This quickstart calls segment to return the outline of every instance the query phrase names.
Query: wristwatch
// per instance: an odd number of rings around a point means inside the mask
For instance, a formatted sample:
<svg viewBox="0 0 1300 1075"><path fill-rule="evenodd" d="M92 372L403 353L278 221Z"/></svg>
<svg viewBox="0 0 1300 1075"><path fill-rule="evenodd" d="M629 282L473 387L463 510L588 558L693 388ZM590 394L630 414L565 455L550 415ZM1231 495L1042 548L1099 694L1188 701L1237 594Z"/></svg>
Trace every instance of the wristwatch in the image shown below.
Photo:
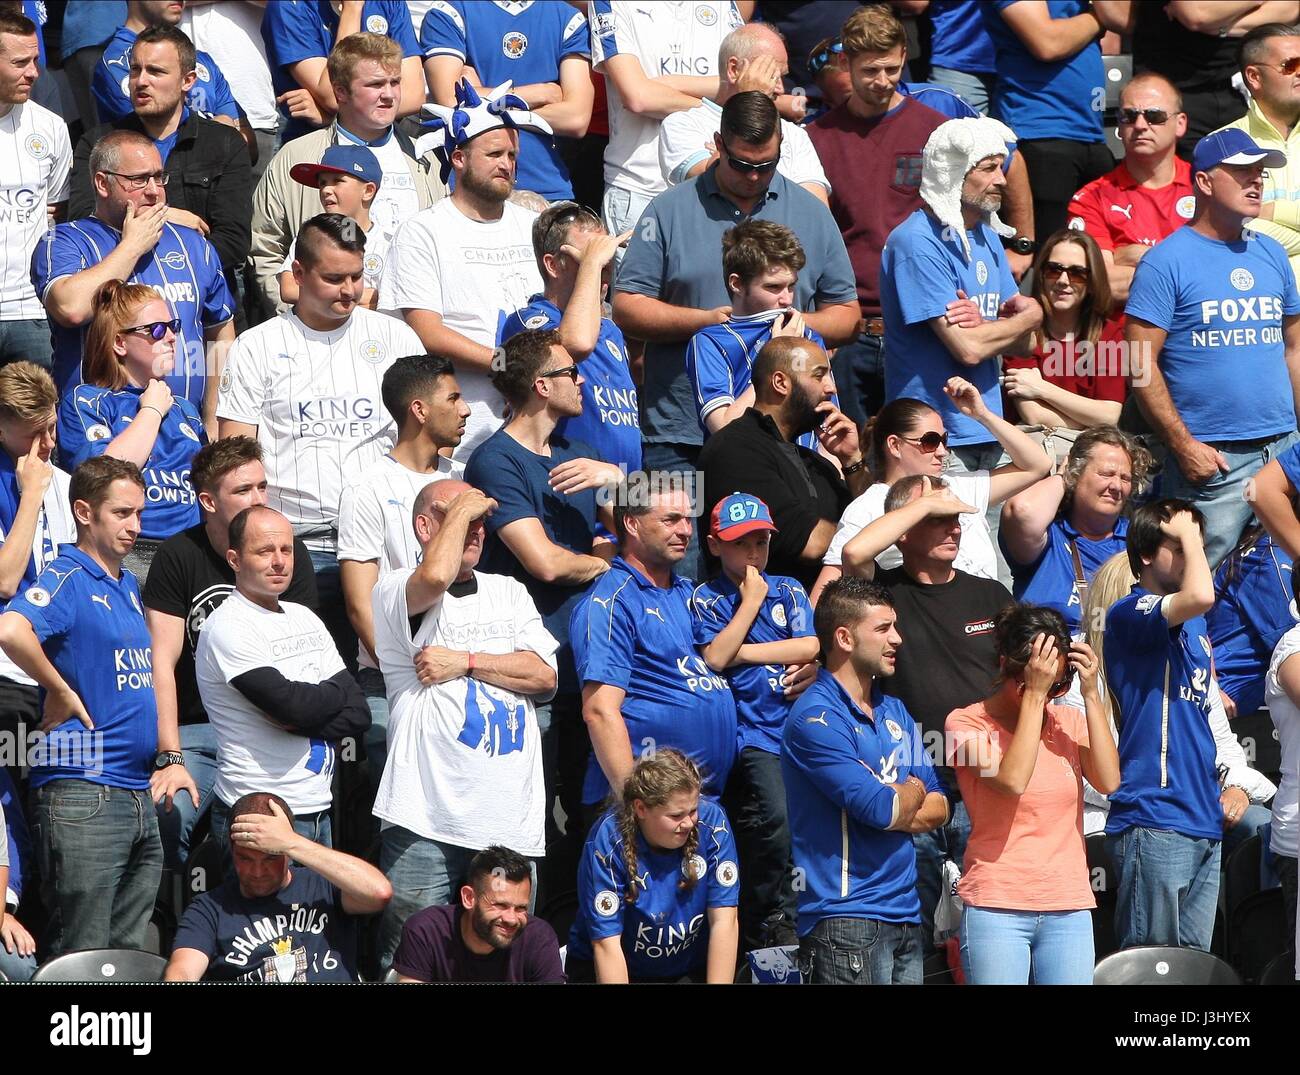
<svg viewBox="0 0 1300 1075"><path fill-rule="evenodd" d="M1011 239L1004 239L1004 246L1008 249L1022 255L1027 255L1036 252L1038 248L1038 244L1032 239L1026 236L1018 236Z"/></svg>
<svg viewBox="0 0 1300 1075"><path fill-rule="evenodd" d="M162 751L157 754L154 763L154 767L155 771L161 770L174 765L184 765L184 759L183 753L178 751Z"/></svg>

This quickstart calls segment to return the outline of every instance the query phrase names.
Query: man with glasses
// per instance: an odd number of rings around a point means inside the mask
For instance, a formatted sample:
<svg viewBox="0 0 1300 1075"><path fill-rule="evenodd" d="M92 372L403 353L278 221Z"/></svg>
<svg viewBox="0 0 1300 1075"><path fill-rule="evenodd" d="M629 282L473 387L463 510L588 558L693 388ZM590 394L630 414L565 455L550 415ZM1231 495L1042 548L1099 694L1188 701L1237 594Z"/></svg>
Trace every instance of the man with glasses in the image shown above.
<svg viewBox="0 0 1300 1075"><path fill-rule="evenodd" d="M1160 492L1195 504L1206 517L1205 550L1212 569L1229 553L1253 511L1246 497L1251 479L1272 457L1296 441L1297 393L1300 389L1300 291L1283 247L1271 237L1242 229L1261 212L1265 168L1285 168L1288 159L1281 151L1261 148L1241 129L1228 128L1202 138L1193 155L1192 167L1197 203L1194 219L1155 248L1139 262L1126 308L1126 335L1136 400L1168 453Z"/></svg>
<svg viewBox="0 0 1300 1075"><path fill-rule="evenodd" d="M1300 275L1300 162L1300 143L1300 24L1273 23L1256 28L1246 35L1241 44L1241 74L1252 98L1246 115L1228 126L1245 131L1261 148L1281 151L1289 157L1286 165L1271 167L1265 175L1259 216L1248 227L1280 242L1288 254L1293 269Z"/></svg>
<svg viewBox="0 0 1300 1075"><path fill-rule="evenodd" d="M665 192L652 202L631 240L615 284L614 315L625 333L647 341L642 389L644 457L647 468L677 473L694 472L703 436L686 370L685 350L691 337L706 326L726 322L732 312L721 262L722 235L743 220L761 219L788 226L799 238L808 260L796 283L793 306L802 311L805 323L833 347L852 339L860 316L849 255L831 213L813 196L777 172L781 140L778 110L767 94L751 91L733 95L723 107L719 133L713 136L720 159L699 176ZM681 569L688 577L699 577L698 543L691 534L691 551Z"/></svg>
<svg viewBox="0 0 1300 1075"><path fill-rule="evenodd" d="M1088 232L1097 242L1105 261L1113 300L1126 300L1138 261L1154 246L1191 219L1196 207L1190 165L1175 155L1177 142L1184 135L1188 121L1179 91L1162 75L1144 72L1130 81L1120 94L1118 115L1118 136L1125 149L1125 158L1116 168L1081 188L1071 199L1069 227Z"/></svg>
<svg viewBox="0 0 1300 1075"><path fill-rule="evenodd" d="M581 777L588 749L581 717L581 701L568 629L571 610L590 583L607 571L616 548L610 541L596 537L597 518L613 533L613 518L608 500L599 496L624 478L620 467L600 460L589 446L557 433L559 422L580 416L584 408L582 368L564 346L559 331L529 330L511 337L505 344L503 368L492 373L493 383L511 408L512 420L475 450L465 470L465 480L496 501L498 507L485 519L488 532L483 569L518 579L532 595L547 631L558 641L558 691L548 713L540 713L548 793L561 793L565 815L574 820L579 814ZM581 837L572 824L567 832L571 842Z"/></svg>
<svg viewBox="0 0 1300 1075"><path fill-rule="evenodd" d="M61 393L82 382L81 365L86 330L94 314L94 294L109 279L154 286L180 323L174 371L165 379L172 390L200 408L210 428L216 393L208 373L206 343L226 344L234 339L234 305L215 247L199 231L169 221L166 191L169 175L163 169L160 153L148 135L121 129L102 137L88 159L95 193L94 215L59 225L41 240L32 261L32 280L49 316L54 343L54 376Z"/></svg>

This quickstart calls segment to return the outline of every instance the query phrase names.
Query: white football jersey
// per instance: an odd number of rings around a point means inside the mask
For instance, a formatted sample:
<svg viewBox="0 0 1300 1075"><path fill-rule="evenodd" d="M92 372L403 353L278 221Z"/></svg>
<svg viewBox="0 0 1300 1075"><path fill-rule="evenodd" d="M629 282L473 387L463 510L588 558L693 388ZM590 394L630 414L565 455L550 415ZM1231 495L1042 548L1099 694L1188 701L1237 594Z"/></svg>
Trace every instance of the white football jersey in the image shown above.
<svg viewBox="0 0 1300 1075"><path fill-rule="evenodd" d="M31 261L34 248L49 228L46 206L68 200L72 151L65 122L53 112L31 101L13 106L7 115L0 117L0 230L2 269L0 273L0 320L45 319L46 312L35 292L31 279Z"/></svg>

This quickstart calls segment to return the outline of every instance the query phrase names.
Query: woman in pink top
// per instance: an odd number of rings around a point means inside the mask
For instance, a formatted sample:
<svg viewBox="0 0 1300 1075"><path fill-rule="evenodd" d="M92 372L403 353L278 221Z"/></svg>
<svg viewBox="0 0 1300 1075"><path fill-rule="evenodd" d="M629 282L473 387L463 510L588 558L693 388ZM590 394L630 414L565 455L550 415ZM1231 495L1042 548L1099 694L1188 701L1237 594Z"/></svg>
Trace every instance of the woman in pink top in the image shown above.
<svg viewBox="0 0 1300 1075"><path fill-rule="evenodd" d="M1083 777L1106 794L1120 783L1118 753L1097 688L1098 660L1086 643L1071 643L1065 622L1057 610L1031 605L1012 605L994 619L1000 674L996 692L983 702L951 713L946 722L948 761L953 766L972 826L958 890L964 904L960 933L963 969L970 984L1091 984L1094 958L1090 910L1094 907L1083 837ZM1048 703L1066 693L1076 672L1080 675L1086 713Z"/></svg>

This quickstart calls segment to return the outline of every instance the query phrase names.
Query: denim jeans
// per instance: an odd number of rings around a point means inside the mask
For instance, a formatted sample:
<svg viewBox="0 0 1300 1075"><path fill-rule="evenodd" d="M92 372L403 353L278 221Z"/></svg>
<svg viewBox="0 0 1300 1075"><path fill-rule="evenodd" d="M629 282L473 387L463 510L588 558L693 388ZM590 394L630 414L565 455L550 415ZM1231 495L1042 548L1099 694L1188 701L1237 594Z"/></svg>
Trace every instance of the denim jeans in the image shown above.
<svg viewBox="0 0 1300 1075"><path fill-rule="evenodd" d="M1093 980L1094 946L1091 913L1087 910L1040 912L983 908L966 906L963 910L960 928L960 942L962 965L968 985L1089 985Z"/></svg>
<svg viewBox="0 0 1300 1075"><path fill-rule="evenodd" d="M690 474L696 500L695 509L699 512L704 512L702 476L697 482L699 446L673 443L648 442L643 444L643 468L648 471ZM685 557L675 568L677 574L696 582L705 579L701 532L708 527L708 518L698 515L693 520L692 533Z"/></svg>
<svg viewBox="0 0 1300 1075"><path fill-rule="evenodd" d="M159 832L163 847L165 868L171 870L183 869L190 847L190 839L197 821L212 804L214 786L217 773L217 747L216 734L208 722L181 726L179 732L181 749L185 757L185 767L195 782L199 793L199 803L195 803L187 791L178 792L173 798L170 811L162 801L156 804Z"/></svg>
<svg viewBox="0 0 1300 1075"><path fill-rule="evenodd" d="M4 945L0 942L0 976L9 982L27 982L35 975L38 965L35 955L21 956L16 952L12 954L6 951Z"/></svg>
<svg viewBox="0 0 1300 1075"><path fill-rule="evenodd" d="M945 855L945 844L950 856L960 868L971 829L969 815L963 802L954 805L949 823L941 829L915 835L913 841L916 855L917 889L921 904L922 950L927 957L934 949L934 916L942 889L942 865Z"/></svg>
<svg viewBox="0 0 1300 1075"><path fill-rule="evenodd" d="M342 592L340 569L335 552L309 549L317 584L318 600L317 614L328 630L344 663L354 676L357 672L357 657L359 641L347 615Z"/></svg>
<svg viewBox="0 0 1300 1075"><path fill-rule="evenodd" d="M29 320L0 320L0 367L12 362L26 360L34 362L49 371L52 366L52 342L50 326L45 318Z"/></svg>
<svg viewBox="0 0 1300 1075"><path fill-rule="evenodd" d="M1118 835L1107 837L1107 846L1118 877L1115 929L1119 949L1145 945L1189 947L1208 951L1212 940L1220 879L1221 841L1189 837L1172 831L1133 827Z"/></svg>
<svg viewBox="0 0 1300 1075"><path fill-rule="evenodd" d="M799 959L804 982L810 984L847 985L921 985L923 980L923 961L921 951L921 927L914 924L895 924L870 919L848 918L830 918L819 921L801 941Z"/></svg>
<svg viewBox="0 0 1300 1075"><path fill-rule="evenodd" d="M884 337L863 333L855 340L836 349L830 361L841 408L844 414L851 419L859 430L866 421L877 413L884 404Z"/></svg>
<svg viewBox="0 0 1300 1075"><path fill-rule="evenodd" d="M797 898L793 888L793 865L786 799L779 755L749 746L740 751L729 778L725 799L727 812L732 821L741 867L740 919L743 952L769 946L769 933L784 926L793 932L797 908Z"/></svg>
<svg viewBox="0 0 1300 1075"><path fill-rule="evenodd" d="M88 948L142 948L161 880L163 858L156 813L149 790L123 789L76 779L58 779L35 789L30 832L42 883L42 894L50 917L46 932L51 956Z"/></svg>
<svg viewBox="0 0 1300 1075"><path fill-rule="evenodd" d="M602 202L602 216L607 229L611 235L620 235L624 232L633 229L649 204L654 197L609 185L605 190ZM619 247L615 254L615 266L620 265L627 247Z"/></svg>
<svg viewBox="0 0 1300 1075"><path fill-rule="evenodd" d="M1000 443L953 447L949 452L947 466L949 472L959 474L981 471L990 472L1009 460ZM986 511L986 520L990 533L997 563L998 580L1009 590L1012 586L1012 576L998 540L1000 526L1001 504L990 503Z"/></svg>
<svg viewBox="0 0 1300 1075"><path fill-rule="evenodd" d="M477 850L428 839L401 827L391 825L384 827L381 838L380 868L392 885L393 895L381 917L379 946L381 967L386 971L390 965L399 943L404 922L412 914L427 907L453 902L455 892L468 873L469 864Z"/></svg>
<svg viewBox="0 0 1300 1075"><path fill-rule="evenodd" d="M327 810L316 813L295 816L292 828L296 833L328 848L333 847L331 813ZM211 833L223 850L225 872L228 876L234 867L231 856L229 833L231 807L214 797L211 807Z"/></svg>
<svg viewBox="0 0 1300 1075"><path fill-rule="evenodd" d="M996 74L973 73L935 66L930 71L929 82L942 87L958 95L975 110L983 115L989 115L989 101L996 79Z"/></svg>
<svg viewBox="0 0 1300 1075"><path fill-rule="evenodd" d="M1168 453L1161 479L1160 496L1188 499L1205 515L1205 550L1212 572L1234 548L1253 512L1252 504L1247 498L1250 480L1272 459L1300 439L1294 431L1266 442L1218 441L1210 444L1225 456L1230 468L1226 474L1218 472L1204 485L1194 485L1183 475L1173 454Z"/></svg>

